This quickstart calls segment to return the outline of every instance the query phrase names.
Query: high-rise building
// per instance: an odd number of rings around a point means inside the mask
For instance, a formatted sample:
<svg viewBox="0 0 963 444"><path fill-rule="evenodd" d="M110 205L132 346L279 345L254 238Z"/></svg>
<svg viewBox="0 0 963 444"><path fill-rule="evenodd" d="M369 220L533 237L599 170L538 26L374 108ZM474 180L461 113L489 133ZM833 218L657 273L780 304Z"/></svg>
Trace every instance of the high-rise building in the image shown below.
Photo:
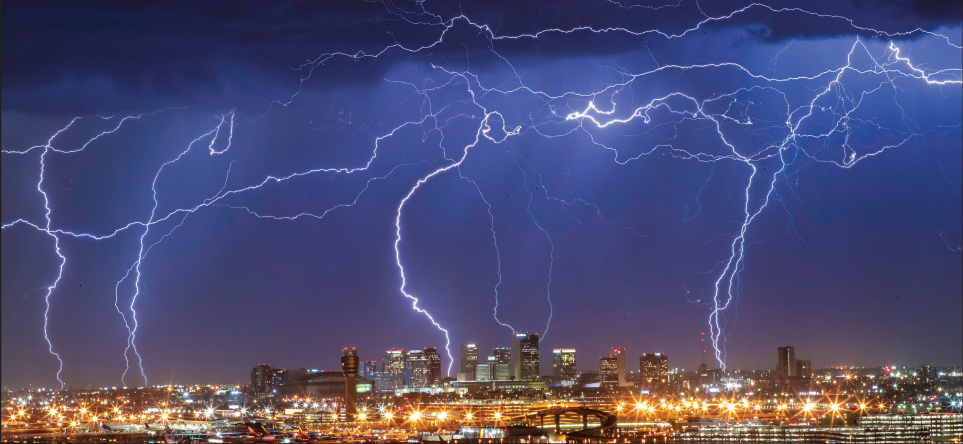
<svg viewBox="0 0 963 444"><path fill-rule="evenodd" d="M501 364L511 364L512 354L512 349L509 347L494 347L493 350L493 355L495 358L495 362Z"/></svg>
<svg viewBox="0 0 963 444"><path fill-rule="evenodd" d="M263 395L269 392L273 383L271 372L272 369L270 364L258 364L251 372L251 391L256 395Z"/></svg>
<svg viewBox="0 0 963 444"><path fill-rule="evenodd" d="M407 363L406 367L407 385L410 388L423 388L430 387L430 372L428 364L428 360L423 350L410 350L407 355Z"/></svg>
<svg viewBox="0 0 963 444"><path fill-rule="evenodd" d="M931 366L925 365L919 368L917 372L917 377L921 383L928 383L934 381L939 378L935 368Z"/></svg>
<svg viewBox="0 0 963 444"><path fill-rule="evenodd" d="M362 371L361 373L362 377L374 380L374 373L379 371L379 363L376 361L364 361L362 367Z"/></svg>
<svg viewBox="0 0 963 444"><path fill-rule="evenodd" d="M811 361L807 360L795 360L796 376L805 379L812 379L812 370Z"/></svg>
<svg viewBox="0 0 963 444"><path fill-rule="evenodd" d="M577 374L576 369L576 349L553 349L553 374L556 384L568 385L564 383L573 383L576 379Z"/></svg>
<svg viewBox="0 0 963 444"><path fill-rule="evenodd" d="M790 346L778 347L778 360L776 370L777 378L785 379L789 377L796 376L796 371L794 347Z"/></svg>
<svg viewBox="0 0 963 444"><path fill-rule="evenodd" d="M625 371L625 349L621 348L609 347L609 358L616 358L617 362L618 382L618 386L625 386L629 385L626 380Z"/></svg>
<svg viewBox="0 0 963 444"><path fill-rule="evenodd" d="M441 364L441 356L437 353L437 349L434 347L427 347L422 350L426 360L427 372L427 386L435 386L440 384L442 379Z"/></svg>
<svg viewBox="0 0 963 444"><path fill-rule="evenodd" d="M493 362L493 357L489 357L490 359L485 363L476 365L475 381L488 381L492 379L491 363L490 365L489 362Z"/></svg>
<svg viewBox="0 0 963 444"><path fill-rule="evenodd" d="M475 368L478 364L478 349L476 344L461 344L461 373L475 374Z"/></svg>
<svg viewBox="0 0 963 444"><path fill-rule="evenodd" d="M600 357L599 372L599 379L600 387L607 388L613 388L618 386L618 365L617 358L604 357Z"/></svg>
<svg viewBox="0 0 963 444"><path fill-rule="evenodd" d="M640 357L640 377L642 383L650 386L663 384L668 382L668 370L667 355L660 353L646 353Z"/></svg>
<svg viewBox="0 0 963 444"><path fill-rule="evenodd" d="M538 348L539 338L539 334L516 333L514 337L515 347L514 354L515 380L536 380L539 376L539 353Z"/></svg>
<svg viewBox="0 0 963 444"><path fill-rule="evenodd" d="M407 355L403 350L393 349L385 352L383 360L383 368L387 375L387 385L382 386L379 390L389 391L402 389L407 386L407 378L406 374L407 362Z"/></svg>
<svg viewBox="0 0 963 444"><path fill-rule="evenodd" d="M271 369L269 373L269 379L270 383L266 394L273 394L277 392L281 385L285 383L287 380L288 371L283 368L279 369Z"/></svg>

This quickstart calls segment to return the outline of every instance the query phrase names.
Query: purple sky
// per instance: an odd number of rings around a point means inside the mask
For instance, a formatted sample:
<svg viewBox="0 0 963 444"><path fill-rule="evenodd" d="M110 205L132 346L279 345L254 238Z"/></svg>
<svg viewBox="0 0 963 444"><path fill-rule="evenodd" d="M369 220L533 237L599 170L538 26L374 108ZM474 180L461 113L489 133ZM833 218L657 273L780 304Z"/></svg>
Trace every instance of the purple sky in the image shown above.
<svg viewBox="0 0 963 444"><path fill-rule="evenodd" d="M241 382L258 362L282 367L337 368L340 347L357 346L362 360L380 359L385 349L445 348L446 334L412 306L411 295L448 335L457 373L458 343L510 347L512 329L542 334L542 374L551 374L551 348L575 347L580 371L594 370L610 346L626 347L630 370L642 352L667 352L671 367L694 369L701 361L700 334L706 333L709 365L752 369L773 368L778 346L791 345L817 368L834 365L959 365L963 357L963 179L961 147L961 8L959 2L806 2L805 11L735 2L661 4L596 2L567 7L515 1L499 5L305 2L257 10L253 4L6 3L2 26L2 385L58 386L57 370L70 387L180 383ZM395 246L407 280L403 294ZM708 339L718 336L719 361Z"/></svg>

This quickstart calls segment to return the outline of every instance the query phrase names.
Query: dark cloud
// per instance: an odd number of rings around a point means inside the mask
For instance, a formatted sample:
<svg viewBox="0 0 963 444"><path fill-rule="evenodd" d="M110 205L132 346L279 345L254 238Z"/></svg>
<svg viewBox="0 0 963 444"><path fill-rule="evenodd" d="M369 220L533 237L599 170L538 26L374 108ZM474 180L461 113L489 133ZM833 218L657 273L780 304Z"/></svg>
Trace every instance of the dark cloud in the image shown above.
<svg viewBox="0 0 963 444"><path fill-rule="evenodd" d="M199 106L263 109L263 102L294 92L310 69L295 69L327 52L374 53L396 42L412 49L435 42L445 28L437 24L463 14L478 25L486 25L498 36L521 35L548 28L569 29L585 26L600 29L621 27L635 32L654 29L671 35L683 32L708 16L721 16L748 4L716 2L701 6L687 0L677 4L638 4L602 2L555 4L510 1L495 6L487 2L422 4L367 2L285 2L270 4L173 2L138 4L110 2L86 2L61 5L8 1L3 16L3 109L45 112L109 112L152 104L159 106L189 103ZM804 5L772 3L771 8L802 7L815 13L851 16L856 25L892 33L959 23L960 2L808 2ZM730 19L707 24L706 31L737 27L750 27L756 37L767 41L852 34L877 35L854 28L846 20L822 18L799 12L773 13L769 8L754 6ZM564 57L587 54L606 55L661 37L652 33L641 37L616 31L596 36L583 32L570 39L553 32L539 39L497 42L501 54L510 57ZM356 61L332 59L309 87L323 88L328 81L344 82L343 72L355 82L373 83L381 80L389 64L407 59L400 49L387 58ZM486 33L462 21L448 35L445 42L429 52L454 62L486 52L490 45ZM58 96L65 96L54 110L49 104ZM553 44L553 40L571 40L566 44ZM237 103L239 90L246 98Z"/></svg>

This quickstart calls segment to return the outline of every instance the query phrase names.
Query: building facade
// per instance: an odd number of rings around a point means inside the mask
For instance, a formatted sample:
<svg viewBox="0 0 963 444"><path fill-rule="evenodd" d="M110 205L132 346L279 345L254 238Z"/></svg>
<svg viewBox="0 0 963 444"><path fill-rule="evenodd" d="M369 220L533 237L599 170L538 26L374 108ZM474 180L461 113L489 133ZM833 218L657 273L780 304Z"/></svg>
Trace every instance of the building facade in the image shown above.
<svg viewBox="0 0 963 444"><path fill-rule="evenodd" d="M796 372L796 376L803 379L812 379L812 366L811 361L807 360L796 360L795 363Z"/></svg>
<svg viewBox="0 0 963 444"><path fill-rule="evenodd" d="M796 369L794 347L790 346L778 347L778 358L776 370L777 378L784 379L795 376Z"/></svg>
<svg viewBox="0 0 963 444"><path fill-rule="evenodd" d="M493 350L493 355L497 363L504 364L511 364L512 354L512 348L508 347L494 347Z"/></svg>
<svg viewBox="0 0 963 444"><path fill-rule="evenodd" d="M388 385L378 389L387 391L394 390L399 390L407 387L407 375L406 371L407 365L407 355L403 350L393 349L385 352L383 360L383 370L388 374L387 379Z"/></svg>
<svg viewBox="0 0 963 444"><path fill-rule="evenodd" d="M273 389L272 372L271 364L258 364L251 372L251 391L257 396L266 394Z"/></svg>
<svg viewBox="0 0 963 444"><path fill-rule="evenodd" d="M423 349L423 355L426 361L427 375L427 383L426 387L428 387L440 385L442 377L441 364L441 357L438 353L436 347L427 347Z"/></svg>
<svg viewBox="0 0 963 444"><path fill-rule="evenodd" d="M373 376L375 372L379 372L380 363L376 361L364 361L362 365L361 376L373 380L374 378Z"/></svg>
<svg viewBox="0 0 963 444"><path fill-rule="evenodd" d="M474 376L476 367L478 364L478 349L476 344L461 344L461 373L472 374Z"/></svg>
<svg viewBox="0 0 963 444"><path fill-rule="evenodd" d="M648 386L664 384L668 382L668 370L667 355L660 353L646 353L640 357L640 366L639 364L641 382Z"/></svg>
<svg viewBox="0 0 963 444"><path fill-rule="evenodd" d="M407 387L410 389L431 387L430 386L428 360L423 351L419 350L412 350L407 353L406 373Z"/></svg>
<svg viewBox="0 0 963 444"><path fill-rule="evenodd" d="M605 388L614 388L618 386L618 363L617 358L605 357L600 357L599 370L598 376L600 387Z"/></svg>
<svg viewBox="0 0 963 444"><path fill-rule="evenodd" d="M575 382L577 376L576 365L576 349L553 349L553 375L557 385L569 385Z"/></svg>
<svg viewBox="0 0 963 444"><path fill-rule="evenodd" d="M618 384L620 386L628 386L629 384L626 379L625 370L625 349L623 348L609 347L609 358L616 358L617 362Z"/></svg>
<svg viewBox="0 0 963 444"><path fill-rule="evenodd" d="M515 351L514 349L515 361L514 363L516 380L534 380L539 378L539 352L538 348L539 342L539 334L516 333L514 337L515 343Z"/></svg>

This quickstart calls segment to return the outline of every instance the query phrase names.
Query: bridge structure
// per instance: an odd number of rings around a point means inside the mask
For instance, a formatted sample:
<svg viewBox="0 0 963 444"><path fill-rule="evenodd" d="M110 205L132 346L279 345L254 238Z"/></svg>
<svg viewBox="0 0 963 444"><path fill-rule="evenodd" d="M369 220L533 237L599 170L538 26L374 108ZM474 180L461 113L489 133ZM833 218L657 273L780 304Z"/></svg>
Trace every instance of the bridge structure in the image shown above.
<svg viewBox="0 0 963 444"><path fill-rule="evenodd" d="M583 426L581 430L566 433L566 442L579 442L583 443L594 442L610 442L614 439L618 440L621 434L618 425L618 417L614 414L608 413L598 410L574 406L557 406L529 413L513 418L514 422L526 421L533 425L535 419L540 419L540 427L544 429L546 416L554 420L556 437L561 435L561 416L567 414L575 414L581 416ZM599 421L599 426L590 428L588 425L590 416L595 416Z"/></svg>

